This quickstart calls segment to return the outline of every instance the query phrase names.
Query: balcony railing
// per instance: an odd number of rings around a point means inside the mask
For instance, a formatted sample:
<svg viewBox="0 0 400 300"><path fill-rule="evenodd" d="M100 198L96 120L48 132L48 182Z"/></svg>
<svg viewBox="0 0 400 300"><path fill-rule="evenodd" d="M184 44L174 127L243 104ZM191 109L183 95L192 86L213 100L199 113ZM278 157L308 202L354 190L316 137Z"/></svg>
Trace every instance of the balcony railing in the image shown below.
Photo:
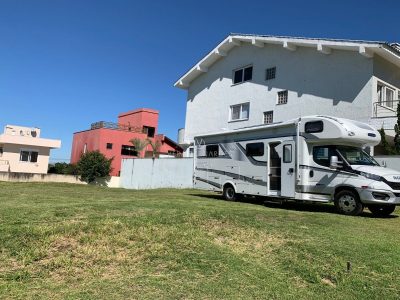
<svg viewBox="0 0 400 300"><path fill-rule="evenodd" d="M103 128L117 130L133 132L143 133L143 129L140 127L133 126L125 124L114 123L112 122L100 121L91 124L91 130L95 129L99 129Z"/></svg>
<svg viewBox="0 0 400 300"><path fill-rule="evenodd" d="M374 117L395 117L397 114L397 107L399 104L400 100L391 100L393 101L389 101L375 102L373 105Z"/></svg>

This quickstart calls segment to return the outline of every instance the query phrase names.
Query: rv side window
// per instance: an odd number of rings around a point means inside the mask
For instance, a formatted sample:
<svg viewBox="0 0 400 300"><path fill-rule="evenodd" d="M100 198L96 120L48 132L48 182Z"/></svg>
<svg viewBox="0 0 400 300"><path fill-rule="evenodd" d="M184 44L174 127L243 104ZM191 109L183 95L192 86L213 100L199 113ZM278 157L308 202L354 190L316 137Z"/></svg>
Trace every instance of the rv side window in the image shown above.
<svg viewBox="0 0 400 300"><path fill-rule="evenodd" d="M334 155L335 155L334 151L331 147L327 146L317 146L313 148L313 158L314 162L322 166L330 167L330 157Z"/></svg>
<svg viewBox="0 0 400 300"><path fill-rule="evenodd" d="M207 145L206 148L206 156L209 157L218 157L219 155L219 146L217 145Z"/></svg>
<svg viewBox="0 0 400 300"><path fill-rule="evenodd" d="M246 155L249 156L263 156L264 154L264 143L260 142L258 143L250 143L246 144Z"/></svg>
<svg viewBox="0 0 400 300"><path fill-rule="evenodd" d="M288 144L286 145L284 145L283 150L283 162L286 163L291 163L292 161L292 145Z"/></svg>
<svg viewBox="0 0 400 300"><path fill-rule="evenodd" d="M312 121L314 122L309 122L305 123L305 132L308 133L318 133L323 131L323 122L321 121Z"/></svg>

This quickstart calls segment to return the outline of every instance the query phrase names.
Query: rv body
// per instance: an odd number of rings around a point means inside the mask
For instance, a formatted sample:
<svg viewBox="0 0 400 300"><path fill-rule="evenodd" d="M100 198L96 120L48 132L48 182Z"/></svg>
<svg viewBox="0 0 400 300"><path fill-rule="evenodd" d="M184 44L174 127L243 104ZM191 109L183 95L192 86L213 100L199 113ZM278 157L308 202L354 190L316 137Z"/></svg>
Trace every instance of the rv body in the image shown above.
<svg viewBox="0 0 400 300"><path fill-rule="evenodd" d="M351 120L324 116L311 116L281 123L257 126L195 137L194 174L194 184L196 188L222 192L227 200L233 200L241 195L265 196L275 199L296 200L316 202L327 202L334 201L337 208L341 213L356 215L366 206L374 213L383 215L391 213L400 202L400 172L381 167L363 148L377 145L380 141L380 135L378 131L367 124Z"/></svg>

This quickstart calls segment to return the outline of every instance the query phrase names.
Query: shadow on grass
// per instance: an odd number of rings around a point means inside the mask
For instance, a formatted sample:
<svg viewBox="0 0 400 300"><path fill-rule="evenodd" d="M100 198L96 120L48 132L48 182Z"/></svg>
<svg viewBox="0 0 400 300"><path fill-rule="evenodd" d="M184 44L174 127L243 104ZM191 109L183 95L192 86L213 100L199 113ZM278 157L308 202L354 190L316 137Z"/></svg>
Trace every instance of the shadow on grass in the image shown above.
<svg viewBox="0 0 400 300"><path fill-rule="evenodd" d="M337 214L335 207L330 203L315 203L295 201L271 201L264 197L242 197L237 202L252 204L257 205L263 205L272 208L288 210L304 212L315 212L324 213ZM397 218L400 216L392 214L388 216L380 217L373 215L365 206L363 213L356 217L372 218L389 219ZM192 193L191 196L199 197L216 200L230 202L223 198L221 194L200 194Z"/></svg>

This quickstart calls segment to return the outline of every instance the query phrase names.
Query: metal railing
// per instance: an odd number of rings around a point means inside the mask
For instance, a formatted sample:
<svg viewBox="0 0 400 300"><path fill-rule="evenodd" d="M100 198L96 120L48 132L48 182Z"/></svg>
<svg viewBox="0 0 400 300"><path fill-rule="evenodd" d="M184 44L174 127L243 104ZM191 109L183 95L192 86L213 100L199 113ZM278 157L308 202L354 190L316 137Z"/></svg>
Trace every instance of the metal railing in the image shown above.
<svg viewBox="0 0 400 300"><path fill-rule="evenodd" d="M96 129L106 128L109 129L126 131L133 132L143 133L143 129L140 127L133 126L125 124L114 123L112 122L100 121L91 124L91 130Z"/></svg>
<svg viewBox="0 0 400 300"><path fill-rule="evenodd" d="M374 117L395 117L397 114L397 107L400 102L400 99L398 100L375 102L373 104Z"/></svg>

